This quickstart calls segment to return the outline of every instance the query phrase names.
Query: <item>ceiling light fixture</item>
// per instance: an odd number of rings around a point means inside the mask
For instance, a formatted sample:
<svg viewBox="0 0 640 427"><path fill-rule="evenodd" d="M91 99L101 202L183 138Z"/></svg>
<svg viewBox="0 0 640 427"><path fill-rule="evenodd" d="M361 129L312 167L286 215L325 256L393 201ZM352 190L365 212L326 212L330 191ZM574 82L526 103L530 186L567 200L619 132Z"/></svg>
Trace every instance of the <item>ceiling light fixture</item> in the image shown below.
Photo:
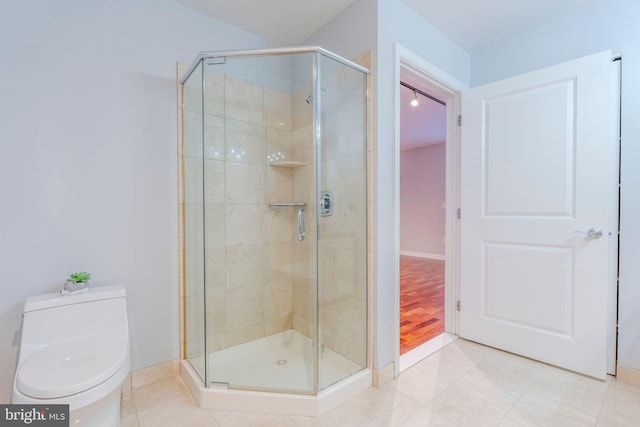
<svg viewBox="0 0 640 427"><path fill-rule="evenodd" d="M446 106L445 102L429 94L428 94L421 90L402 81L400 81L400 85L405 87L414 92L414 98L410 102L410 106L416 107L419 105L419 101L417 97L417 93L441 105Z"/></svg>
<svg viewBox="0 0 640 427"><path fill-rule="evenodd" d="M420 104L419 103L417 96L417 93L415 89L414 92L414 99L411 100L410 105L414 107L416 107Z"/></svg>

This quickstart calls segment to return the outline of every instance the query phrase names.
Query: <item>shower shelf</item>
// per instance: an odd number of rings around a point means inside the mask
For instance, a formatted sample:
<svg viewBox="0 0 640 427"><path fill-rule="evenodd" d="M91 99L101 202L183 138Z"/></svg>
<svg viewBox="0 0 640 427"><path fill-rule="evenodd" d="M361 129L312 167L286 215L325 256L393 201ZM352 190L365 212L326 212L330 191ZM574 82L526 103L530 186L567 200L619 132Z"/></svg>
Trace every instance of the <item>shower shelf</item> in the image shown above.
<svg viewBox="0 0 640 427"><path fill-rule="evenodd" d="M294 168L304 166L306 166L307 162L293 161L286 160L283 160L279 161L275 161L269 164L270 166L277 167L290 168Z"/></svg>

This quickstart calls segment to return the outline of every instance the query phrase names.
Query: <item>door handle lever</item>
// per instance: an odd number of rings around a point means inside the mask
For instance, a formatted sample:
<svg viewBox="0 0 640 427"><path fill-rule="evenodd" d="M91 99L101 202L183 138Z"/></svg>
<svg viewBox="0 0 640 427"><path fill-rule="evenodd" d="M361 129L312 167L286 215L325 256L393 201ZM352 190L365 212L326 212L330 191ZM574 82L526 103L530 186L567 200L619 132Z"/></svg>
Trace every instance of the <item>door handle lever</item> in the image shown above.
<svg viewBox="0 0 640 427"><path fill-rule="evenodd" d="M591 239L597 239L603 236L603 231L598 228L593 227L595 228L590 228L587 232L577 231L573 231L573 233L582 234Z"/></svg>

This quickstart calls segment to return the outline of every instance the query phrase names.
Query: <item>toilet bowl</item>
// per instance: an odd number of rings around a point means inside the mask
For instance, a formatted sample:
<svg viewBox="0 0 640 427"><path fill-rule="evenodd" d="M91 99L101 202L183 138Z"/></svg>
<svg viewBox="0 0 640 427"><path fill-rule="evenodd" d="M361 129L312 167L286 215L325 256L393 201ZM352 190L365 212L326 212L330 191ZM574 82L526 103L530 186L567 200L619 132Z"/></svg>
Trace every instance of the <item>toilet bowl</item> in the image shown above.
<svg viewBox="0 0 640 427"><path fill-rule="evenodd" d="M71 426L109 427L118 426L120 417L120 394L121 386L129 371L129 340L125 288L121 285L90 288L84 292L72 295L52 293L29 297L24 304L23 322L18 360L13 386L12 403L40 405L49 404L69 404Z"/></svg>

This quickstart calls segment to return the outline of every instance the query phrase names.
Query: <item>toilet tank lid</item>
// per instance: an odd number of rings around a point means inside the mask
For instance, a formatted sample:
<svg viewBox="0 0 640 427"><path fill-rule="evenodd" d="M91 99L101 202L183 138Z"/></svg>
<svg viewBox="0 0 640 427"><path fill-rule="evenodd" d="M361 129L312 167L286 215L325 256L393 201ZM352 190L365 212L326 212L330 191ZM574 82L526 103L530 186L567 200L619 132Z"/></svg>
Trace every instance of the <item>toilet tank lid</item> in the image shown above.
<svg viewBox="0 0 640 427"><path fill-rule="evenodd" d="M61 306L82 303L99 300L118 298L122 298L126 296L124 285L114 285L90 287L85 291L75 294L62 294L59 292L55 292L32 296L27 298L25 302L23 312L26 313L32 311Z"/></svg>

